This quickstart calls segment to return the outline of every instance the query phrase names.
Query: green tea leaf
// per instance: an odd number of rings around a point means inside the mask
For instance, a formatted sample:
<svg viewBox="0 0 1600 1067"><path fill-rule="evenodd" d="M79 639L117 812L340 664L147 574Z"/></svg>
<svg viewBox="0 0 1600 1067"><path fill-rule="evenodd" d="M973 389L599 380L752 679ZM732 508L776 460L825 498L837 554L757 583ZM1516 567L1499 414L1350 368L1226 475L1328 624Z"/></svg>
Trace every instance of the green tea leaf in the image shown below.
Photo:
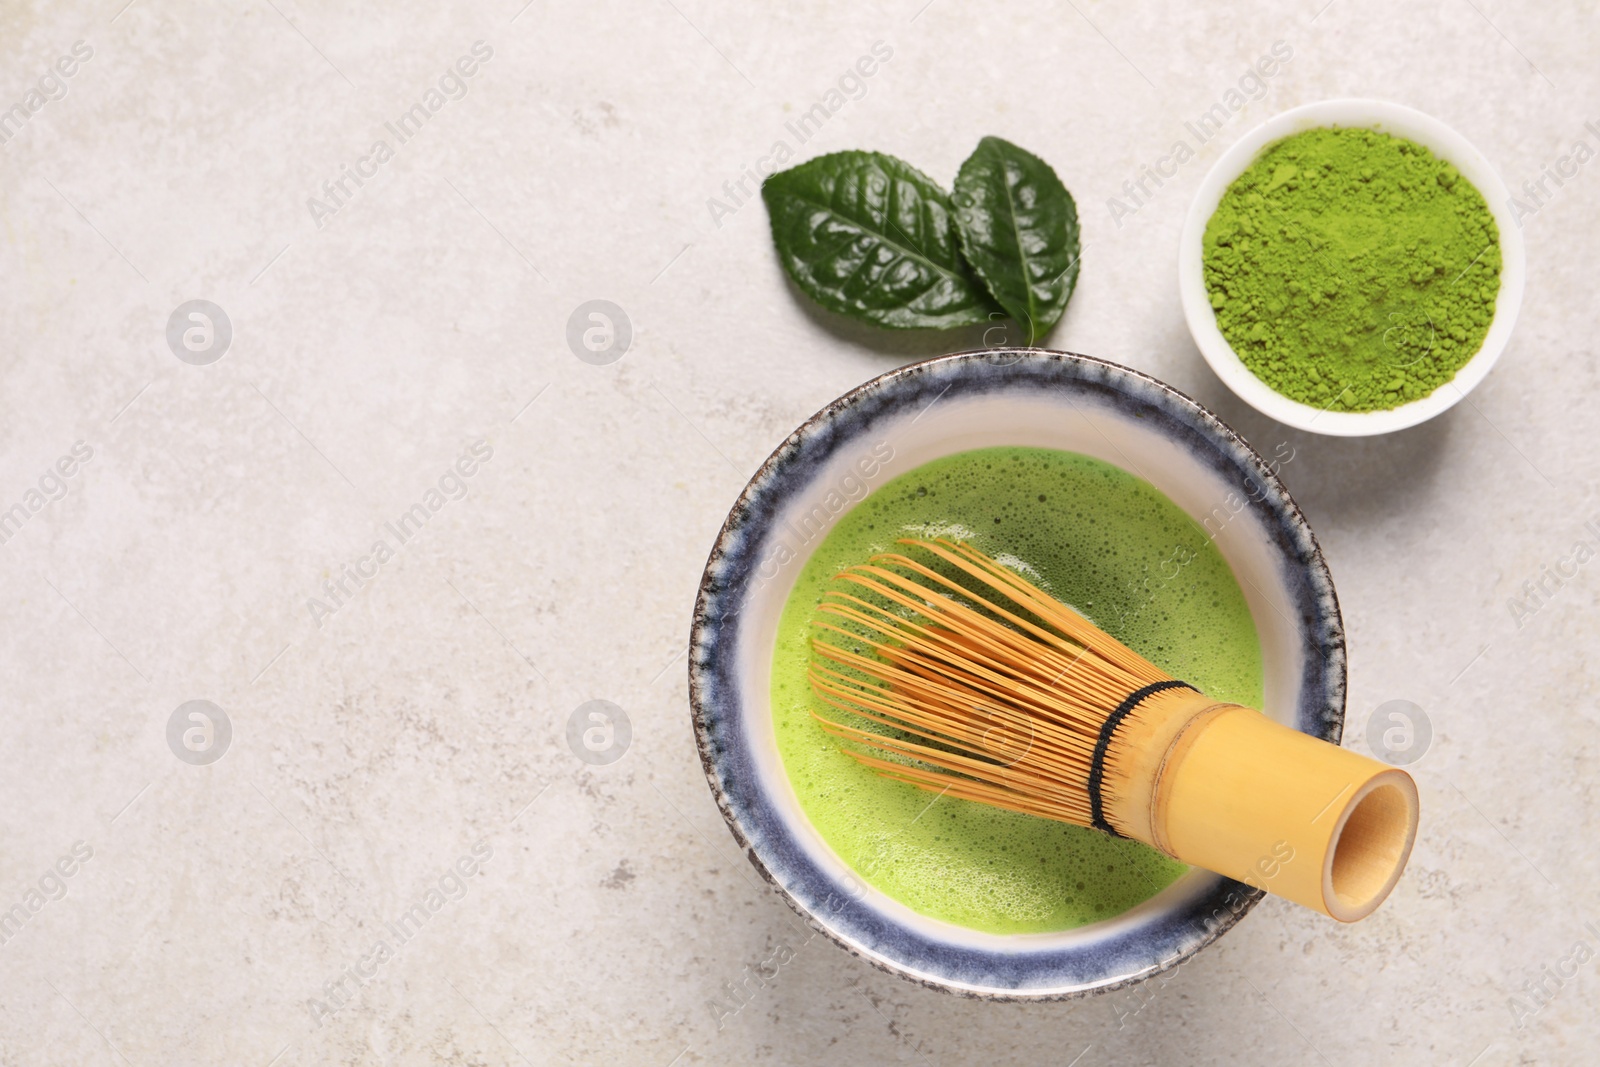
<svg viewBox="0 0 1600 1067"><path fill-rule="evenodd" d="M785 270L802 290L824 308L878 325L897 328L946 328L986 322L997 309L961 259L948 195L926 175L902 161L880 153L852 151L826 155L766 178L761 190L770 215L774 242Z"/></svg>
<svg viewBox="0 0 1600 1067"><path fill-rule="evenodd" d="M956 219L963 254L997 301L1027 332L1030 345L1060 321L1077 279L1079 264L1079 226L1074 199L1049 165L1036 156L1000 138L985 137L961 167L955 182Z"/></svg>

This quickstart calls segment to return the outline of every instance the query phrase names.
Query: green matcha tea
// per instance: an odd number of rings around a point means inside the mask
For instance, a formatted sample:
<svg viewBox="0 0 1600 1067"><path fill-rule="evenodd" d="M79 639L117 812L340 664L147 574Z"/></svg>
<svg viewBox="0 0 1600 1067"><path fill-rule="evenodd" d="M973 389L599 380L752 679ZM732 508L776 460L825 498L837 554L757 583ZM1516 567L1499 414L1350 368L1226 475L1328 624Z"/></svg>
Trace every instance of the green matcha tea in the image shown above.
<svg viewBox="0 0 1600 1067"><path fill-rule="evenodd" d="M906 537L961 539L1018 571L1171 674L1217 698L1259 707L1263 701L1260 646L1246 602L1227 564L1202 528L1153 486L1109 464L1076 453L1034 448L992 448L961 453L928 463L880 487L845 515L810 556L779 620L771 691L778 749L802 808L823 838L862 879L921 914L993 934L1057 931L1112 917L1160 892L1187 868L1137 841L1116 839L1092 830L946 797L882 778L844 753L810 714L828 709L811 694L806 677L811 622L824 591L837 573Z"/></svg>

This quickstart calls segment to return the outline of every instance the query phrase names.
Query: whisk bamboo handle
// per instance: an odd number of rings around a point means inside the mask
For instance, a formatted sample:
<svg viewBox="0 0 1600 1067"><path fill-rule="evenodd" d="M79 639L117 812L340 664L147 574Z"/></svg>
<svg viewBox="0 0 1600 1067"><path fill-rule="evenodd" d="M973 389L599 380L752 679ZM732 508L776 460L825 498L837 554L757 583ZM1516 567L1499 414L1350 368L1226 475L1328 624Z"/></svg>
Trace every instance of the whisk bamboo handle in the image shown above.
<svg viewBox="0 0 1600 1067"><path fill-rule="evenodd" d="M1186 688L1151 699L1169 707L1134 728L1146 735L1127 737L1106 756L1126 783L1145 782L1147 787L1122 790L1108 814L1116 832L1140 838L1184 862L1229 876L1348 923L1370 915L1394 887L1409 855L1418 823L1418 795L1412 779L1404 772L1277 723L1251 708L1214 702Z"/></svg>

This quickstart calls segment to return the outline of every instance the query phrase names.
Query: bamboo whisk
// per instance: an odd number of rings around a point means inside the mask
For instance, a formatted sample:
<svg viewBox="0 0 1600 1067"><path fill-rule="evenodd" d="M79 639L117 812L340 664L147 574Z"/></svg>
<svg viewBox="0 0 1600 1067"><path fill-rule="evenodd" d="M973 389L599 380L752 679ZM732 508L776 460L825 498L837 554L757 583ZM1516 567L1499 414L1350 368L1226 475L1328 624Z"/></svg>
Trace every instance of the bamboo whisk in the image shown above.
<svg viewBox="0 0 1600 1067"><path fill-rule="evenodd" d="M842 572L819 606L809 679L814 692L831 707L892 729L887 733L825 716L817 717L849 754L879 773L935 792L1136 838L1178 859L1254 885L1348 923L1369 915L1393 889L1409 855L1417 827L1418 799L1410 775L1274 722L1253 709L1212 700L1158 668L1010 569L965 543L904 540L909 552L884 554Z"/></svg>

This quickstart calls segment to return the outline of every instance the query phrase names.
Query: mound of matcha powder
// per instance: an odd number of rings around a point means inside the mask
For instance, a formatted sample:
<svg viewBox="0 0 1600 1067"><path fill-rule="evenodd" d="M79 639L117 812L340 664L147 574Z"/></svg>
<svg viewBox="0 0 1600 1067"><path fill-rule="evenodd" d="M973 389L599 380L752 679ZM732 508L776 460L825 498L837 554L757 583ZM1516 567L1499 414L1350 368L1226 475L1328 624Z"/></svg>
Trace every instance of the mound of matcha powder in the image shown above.
<svg viewBox="0 0 1600 1067"><path fill-rule="evenodd" d="M1202 245L1205 283L1221 334L1253 373L1281 395L1321 409L1359 412L1391 408L1426 396L1449 381L1480 348L1492 318L1500 283L1501 255L1497 228L1483 196L1455 167L1415 142L1362 128L1314 128L1274 143L1228 188L1206 228Z"/></svg>

